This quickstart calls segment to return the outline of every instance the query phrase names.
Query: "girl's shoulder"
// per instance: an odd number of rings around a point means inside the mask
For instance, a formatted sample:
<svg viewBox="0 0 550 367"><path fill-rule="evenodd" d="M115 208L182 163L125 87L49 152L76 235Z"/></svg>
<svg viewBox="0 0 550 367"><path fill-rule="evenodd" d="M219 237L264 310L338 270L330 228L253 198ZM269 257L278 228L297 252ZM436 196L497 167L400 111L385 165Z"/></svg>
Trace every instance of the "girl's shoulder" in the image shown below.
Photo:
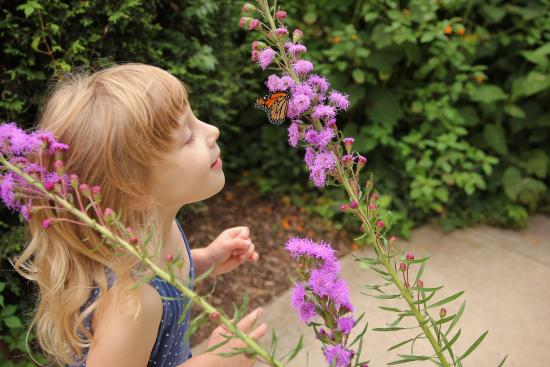
<svg viewBox="0 0 550 367"><path fill-rule="evenodd" d="M139 287L138 291L140 304L139 308L134 310L131 304L115 298L116 287L116 283L106 294L104 305L100 312L94 312L94 339L100 342L92 343L88 353L87 362L94 361L94 365L118 365L122 366L145 365L149 359L151 351L156 342L157 332L162 316L162 302L159 295L151 285L145 284Z"/></svg>

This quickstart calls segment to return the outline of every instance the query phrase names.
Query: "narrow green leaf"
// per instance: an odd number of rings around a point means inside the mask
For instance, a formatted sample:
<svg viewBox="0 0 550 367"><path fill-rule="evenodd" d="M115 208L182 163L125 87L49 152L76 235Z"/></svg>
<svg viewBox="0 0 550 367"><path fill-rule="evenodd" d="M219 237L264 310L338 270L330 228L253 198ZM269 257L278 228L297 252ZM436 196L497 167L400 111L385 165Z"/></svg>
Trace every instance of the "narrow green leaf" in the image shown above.
<svg viewBox="0 0 550 367"><path fill-rule="evenodd" d="M395 313L403 312L403 311L397 308L381 306L378 306L380 309L392 312L397 312Z"/></svg>
<svg viewBox="0 0 550 367"><path fill-rule="evenodd" d="M472 353L483 340L487 334L488 332L488 330L487 330L471 345L465 353L458 358L459 361L461 361L467 357L468 355Z"/></svg>
<svg viewBox="0 0 550 367"><path fill-rule="evenodd" d="M449 335L448 334L453 328L455 326L462 315L464 311L465 307L465 302L464 300L458 312L457 313L455 318L449 326L449 327L445 333L445 335Z"/></svg>
<svg viewBox="0 0 550 367"><path fill-rule="evenodd" d="M425 288L411 287L410 289L414 291L427 292L434 292L443 288L445 286L441 286L437 287L429 288Z"/></svg>
<svg viewBox="0 0 550 367"><path fill-rule="evenodd" d="M366 322L365 326L361 333L358 335L356 337L352 342L350 345L350 347L354 345L357 341L361 339L361 341L363 336L366 332L368 327L368 322Z"/></svg>
<svg viewBox="0 0 550 367"><path fill-rule="evenodd" d="M430 257L424 257L424 258L409 260L405 259L401 260L403 262L407 264L423 263L427 261Z"/></svg>
<svg viewBox="0 0 550 367"><path fill-rule="evenodd" d="M398 327L388 327L386 328L374 328L371 330L376 331L380 331L385 332L390 331L394 331L406 329L408 328Z"/></svg>
<svg viewBox="0 0 550 367"><path fill-rule="evenodd" d="M427 307L428 308L432 308L440 306L452 301L457 298L461 296L465 291L461 291L457 293L440 301L433 304Z"/></svg>
<svg viewBox="0 0 550 367"><path fill-rule="evenodd" d="M423 262L416 276L415 281L413 284L414 285L416 285L419 279L421 279L421 277L423 273L425 268L426 262Z"/></svg>
<svg viewBox="0 0 550 367"><path fill-rule="evenodd" d="M436 292L432 292L428 297L424 297L422 299L412 302L415 304L424 304L428 301L434 296ZM424 294L422 295L424 296Z"/></svg>
<svg viewBox="0 0 550 367"><path fill-rule="evenodd" d="M296 346L289 352L290 354L287 353L288 357L287 362L289 362L296 357L296 356L302 348L303 346L303 334L302 334ZM286 355L282 357L283 360L286 356Z"/></svg>
<svg viewBox="0 0 550 367"><path fill-rule="evenodd" d="M505 355L505 356L502 361L501 361L497 367L502 367L507 359L508 355Z"/></svg>
<svg viewBox="0 0 550 367"><path fill-rule="evenodd" d="M460 328L456 334L455 334L451 340L446 343L445 344L442 349L442 352L451 347L456 341L459 337L461 333L461 329Z"/></svg>
<svg viewBox="0 0 550 367"><path fill-rule="evenodd" d="M387 350L387 351L391 351L392 350L400 347L414 340L416 338L413 338L406 340L395 345L394 345L388 349Z"/></svg>
<svg viewBox="0 0 550 367"><path fill-rule="evenodd" d="M211 267L198 277L195 280L195 282L199 282L209 276L212 271L214 270L215 266L215 264L214 263Z"/></svg>

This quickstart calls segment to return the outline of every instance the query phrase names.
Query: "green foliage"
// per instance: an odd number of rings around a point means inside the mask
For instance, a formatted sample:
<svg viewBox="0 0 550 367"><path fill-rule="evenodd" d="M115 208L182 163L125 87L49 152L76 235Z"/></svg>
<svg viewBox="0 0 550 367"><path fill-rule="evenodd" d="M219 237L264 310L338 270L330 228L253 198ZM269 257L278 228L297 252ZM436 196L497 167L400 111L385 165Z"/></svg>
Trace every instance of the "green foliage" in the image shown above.
<svg viewBox="0 0 550 367"><path fill-rule="evenodd" d="M355 137L355 149L369 158L368 168L374 171L381 192L392 195L398 231L406 235L410 226L437 217L447 229L484 220L498 224L522 226L527 214L548 205L550 118L550 6L544 0L526 0L510 4L500 1L447 1L431 2L412 0L403 2L385 1L323 1L283 4L294 26L299 26L304 32L309 57L315 62L315 72L326 74L333 87L351 95L351 108L338 122L345 135ZM260 174L276 182L272 186L284 185L289 175L277 176L263 170Z"/></svg>

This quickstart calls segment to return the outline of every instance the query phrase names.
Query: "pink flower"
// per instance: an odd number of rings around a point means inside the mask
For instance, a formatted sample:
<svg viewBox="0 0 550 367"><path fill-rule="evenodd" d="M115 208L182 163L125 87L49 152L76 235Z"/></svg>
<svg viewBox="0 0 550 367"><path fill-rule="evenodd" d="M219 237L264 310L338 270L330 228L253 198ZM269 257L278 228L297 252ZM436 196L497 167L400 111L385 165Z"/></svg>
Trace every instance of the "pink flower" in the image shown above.
<svg viewBox="0 0 550 367"><path fill-rule="evenodd" d="M250 31L257 29L259 27L260 23L258 19L253 19L250 23L248 29Z"/></svg>
<svg viewBox="0 0 550 367"><path fill-rule="evenodd" d="M307 74L313 70L313 65L310 61L306 60L298 60L292 67L295 73L304 75Z"/></svg>
<svg viewBox="0 0 550 367"><path fill-rule="evenodd" d="M276 55L276 51L271 48L268 48L260 52L259 59L259 63L262 69L265 70L273 61Z"/></svg>
<svg viewBox="0 0 550 367"><path fill-rule="evenodd" d="M285 17L286 19L287 13L284 11L277 11L275 14L275 18L281 20L283 20Z"/></svg>

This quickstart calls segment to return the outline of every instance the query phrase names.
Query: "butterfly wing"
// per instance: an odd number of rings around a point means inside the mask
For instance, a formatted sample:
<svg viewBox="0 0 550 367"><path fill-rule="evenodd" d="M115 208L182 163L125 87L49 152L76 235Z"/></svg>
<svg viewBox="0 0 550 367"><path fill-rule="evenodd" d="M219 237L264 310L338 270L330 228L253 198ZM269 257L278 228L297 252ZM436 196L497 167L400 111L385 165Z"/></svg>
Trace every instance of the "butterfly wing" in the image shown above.
<svg viewBox="0 0 550 367"><path fill-rule="evenodd" d="M266 112L269 121L273 124L280 124L285 121L288 109L288 105L290 97L290 94L286 92L274 92L270 94L261 98L257 99L255 106L256 107Z"/></svg>

